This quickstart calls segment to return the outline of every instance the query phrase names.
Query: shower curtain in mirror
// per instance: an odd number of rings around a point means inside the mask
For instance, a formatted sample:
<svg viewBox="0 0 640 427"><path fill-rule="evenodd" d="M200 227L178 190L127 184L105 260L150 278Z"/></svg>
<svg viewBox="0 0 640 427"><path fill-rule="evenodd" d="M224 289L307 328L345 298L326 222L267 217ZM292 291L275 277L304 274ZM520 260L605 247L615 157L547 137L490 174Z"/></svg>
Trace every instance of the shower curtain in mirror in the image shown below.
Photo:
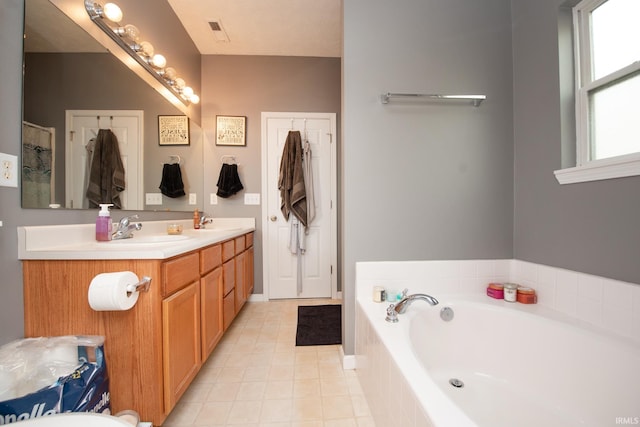
<svg viewBox="0 0 640 427"><path fill-rule="evenodd" d="M22 190L22 208L48 208L50 204L55 203L54 176L54 157L55 137L54 128L49 128L23 121L22 170L21 186Z"/></svg>

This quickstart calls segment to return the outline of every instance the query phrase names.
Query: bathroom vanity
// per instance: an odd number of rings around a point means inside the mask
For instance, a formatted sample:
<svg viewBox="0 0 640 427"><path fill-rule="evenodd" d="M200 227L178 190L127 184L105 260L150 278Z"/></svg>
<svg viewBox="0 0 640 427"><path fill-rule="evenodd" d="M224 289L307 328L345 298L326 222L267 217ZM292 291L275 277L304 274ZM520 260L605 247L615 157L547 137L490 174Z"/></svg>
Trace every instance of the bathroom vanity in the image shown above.
<svg viewBox="0 0 640 427"><path fill-rule="evenodd" d="M142 420L161 425L186 390L253 291L253 245L255 219L238 219L216 219L203 230L193 230L191 221L184 222L184 231L179 237L166 234L167 221L144 222L142 230L126 241L96 242L93 237L94 224L60 226L19 227L19 257L23 263L25 337L65 335L105 335L105 353L109 375L112 412L132 408L140 414ZM90 308L87 297L90 282L98 273L132 271L140 278L147 276L152 279L148 292L141 292L134 307L125 311L95 311Z"/></svg>

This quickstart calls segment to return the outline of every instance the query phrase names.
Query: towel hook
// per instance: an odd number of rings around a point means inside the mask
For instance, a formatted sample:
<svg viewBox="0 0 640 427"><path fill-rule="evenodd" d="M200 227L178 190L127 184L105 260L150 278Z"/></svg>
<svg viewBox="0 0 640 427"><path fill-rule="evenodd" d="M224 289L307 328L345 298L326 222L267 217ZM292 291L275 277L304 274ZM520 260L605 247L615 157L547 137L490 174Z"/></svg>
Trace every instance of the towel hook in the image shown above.
<svg viewBox="0 0 640 427"><path fill-rule="evenodd" d="M171 159L175 159L177 164L180 164L181 162L181 157L178 155L170 155L169 158Z"/></svg>

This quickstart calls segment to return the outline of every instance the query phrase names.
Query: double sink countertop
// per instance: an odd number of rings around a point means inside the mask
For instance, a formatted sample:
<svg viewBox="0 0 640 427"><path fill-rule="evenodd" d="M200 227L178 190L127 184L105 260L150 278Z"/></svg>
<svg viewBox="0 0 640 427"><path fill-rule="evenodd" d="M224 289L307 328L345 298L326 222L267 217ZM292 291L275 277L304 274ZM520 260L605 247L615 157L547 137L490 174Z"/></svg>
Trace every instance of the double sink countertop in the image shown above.
<svg viewBox="0 0 640 427"><path fill-rule="evenodd" d="M255 231L255 218L214 218L212 223L206 225L205 229L194 229L192 220L141 221L143 229L133 232L133 238L103 242L95 241L95 224L84 224L37 226L22 226L17 228L18 236L18 258L22 260L73 260L102 259L165 259L220 242ZM167 229L168 224L178 224L183 226L182 234L172 235L168 234Z"/></svg>

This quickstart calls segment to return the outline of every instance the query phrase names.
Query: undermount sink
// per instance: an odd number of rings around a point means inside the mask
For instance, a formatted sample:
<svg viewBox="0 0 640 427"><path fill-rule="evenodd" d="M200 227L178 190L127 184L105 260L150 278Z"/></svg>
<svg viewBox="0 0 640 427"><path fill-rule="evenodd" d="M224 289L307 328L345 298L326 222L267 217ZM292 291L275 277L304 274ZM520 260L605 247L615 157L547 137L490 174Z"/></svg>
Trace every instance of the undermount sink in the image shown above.
<svg viewBox="0 0 640 427"><path fill-rule="evenodd" d="M109 244L121 244L125 245L136 244L144 244L167 243L176 242L186 240L192 237L185 235L169 235L168 234L164 235L135 236L131 238L123 239L112 240Z"/></svg>

